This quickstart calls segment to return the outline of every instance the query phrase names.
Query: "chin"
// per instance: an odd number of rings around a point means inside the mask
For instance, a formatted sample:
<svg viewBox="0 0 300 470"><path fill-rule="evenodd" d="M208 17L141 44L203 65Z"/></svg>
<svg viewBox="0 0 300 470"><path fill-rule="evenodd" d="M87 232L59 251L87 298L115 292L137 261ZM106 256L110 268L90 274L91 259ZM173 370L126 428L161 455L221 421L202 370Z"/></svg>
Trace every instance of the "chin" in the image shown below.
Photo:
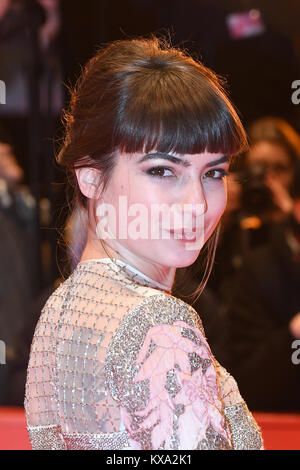
<svg viewBox="0 0 300 470"><path fill-rule="evenodd" d="M170 267L179 268L187 267L191 265L195 262L199 255L200 251L199 249L195 250L187 250L184 252L181 251L176 253L175 251L168 255L165 254L167 253L162 254L160 263Z"/></svg>

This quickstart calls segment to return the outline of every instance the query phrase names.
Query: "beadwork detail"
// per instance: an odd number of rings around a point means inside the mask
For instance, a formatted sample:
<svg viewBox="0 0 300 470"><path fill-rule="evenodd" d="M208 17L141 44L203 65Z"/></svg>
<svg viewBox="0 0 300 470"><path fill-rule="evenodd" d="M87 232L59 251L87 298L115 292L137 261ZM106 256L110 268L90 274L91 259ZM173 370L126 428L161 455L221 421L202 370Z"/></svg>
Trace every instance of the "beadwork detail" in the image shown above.
<svg viewBox="0 0 300 470"><path fill-rule="evenodd" d="M247 406L245 402L243 402L238 404L226 407L225 407L224 411L225 415L228 420L231 430L234 448L236 450L253 450L262 448L262 441L259 427L249 411Z"/></svg>
<svg viewBox="0 0 300 470"><path fill-rule="evenodd" d="M219 391L214 398L220 405L220 421L222 425L218 432L209 422L202 438L194 436L195 444L193 448L204 449L217 448L221 449L230 448L243 445L247 448L261 448L260 435L250 412L244 405L234 380L214 359L207 344L201 321L193 308L137 274L113 261L104 263L99 260L90 260L79 264L70 277L63 282L50 296L43 309L32 342L27 377L24 403L28 430L33 449L134 449L138 441L140 448L177 449L185 445L190 448L190 440L182 444L182 423L189 405L184 398L185 382L181 380L185 373L192 378L198 375L206 379L206 374L215 374ZM151 377L143 380L136 380L142 373L148 362L153 360L162 348L154 340L147 345L142 359L137 361L148 331L161 325L165 328L179 328L179 338L190 347L184 363L179 357L165 375L164 392L174 403L169 439L164 439L156 445L152 441L157 422L143 427L146 420L151 417L150 411L145 413L151 397ZM201 357L201 347L206 353ZM130 421L126 413L130 414Z"/></svg>

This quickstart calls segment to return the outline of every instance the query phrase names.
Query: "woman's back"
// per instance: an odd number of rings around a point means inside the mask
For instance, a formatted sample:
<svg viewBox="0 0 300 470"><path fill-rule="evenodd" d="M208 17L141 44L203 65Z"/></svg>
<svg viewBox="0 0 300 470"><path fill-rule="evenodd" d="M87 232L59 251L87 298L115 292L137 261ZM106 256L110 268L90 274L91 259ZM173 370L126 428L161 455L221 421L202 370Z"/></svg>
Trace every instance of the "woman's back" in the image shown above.
<svg viewBox="0 0 300 470"><path fill-rule="evenodd" d="M27 376L25 406L29 433L33 449L229 449L233 448L258 449L262 447L259 430L240 395L235 382L213 357L205 338L201 322L193 308L158 288L156 283L121 261L108 259L88 260L79 264L72 274L49 298L43 310L34 335Z"/></svg>

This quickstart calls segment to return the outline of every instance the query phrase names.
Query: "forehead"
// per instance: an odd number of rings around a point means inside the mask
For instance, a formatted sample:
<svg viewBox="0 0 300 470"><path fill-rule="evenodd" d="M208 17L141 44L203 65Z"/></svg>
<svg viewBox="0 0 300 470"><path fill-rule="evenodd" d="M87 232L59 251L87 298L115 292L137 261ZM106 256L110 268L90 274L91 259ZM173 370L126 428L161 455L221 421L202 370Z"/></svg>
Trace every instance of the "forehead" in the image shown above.
<svg viewBox="0 0 300 470"><path fill-rule="evenodd" d="M279 161L283 163L290 163L290 157L288 153L282 145L270 142L259 142L250 149L247 154L247 158L251 161L261 161L268 162Z"/></svg>

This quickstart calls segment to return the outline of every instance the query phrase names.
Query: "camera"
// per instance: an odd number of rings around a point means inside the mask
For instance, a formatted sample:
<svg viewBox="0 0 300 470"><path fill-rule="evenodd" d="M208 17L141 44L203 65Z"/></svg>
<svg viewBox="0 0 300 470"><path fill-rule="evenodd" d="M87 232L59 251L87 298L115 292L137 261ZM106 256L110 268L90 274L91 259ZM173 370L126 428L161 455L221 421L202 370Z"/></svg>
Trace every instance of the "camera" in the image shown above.
<svg viewBox="0 0 300 470"><path fill-rule="evenodd" d="M242 186L241 201L242 209L250 215L255 215L259 216L275 209L276 209L276 205L274 204L271 192L264 182L267 169L265 165L258 163L250 166L240 172L238 179Z"/></svg>

